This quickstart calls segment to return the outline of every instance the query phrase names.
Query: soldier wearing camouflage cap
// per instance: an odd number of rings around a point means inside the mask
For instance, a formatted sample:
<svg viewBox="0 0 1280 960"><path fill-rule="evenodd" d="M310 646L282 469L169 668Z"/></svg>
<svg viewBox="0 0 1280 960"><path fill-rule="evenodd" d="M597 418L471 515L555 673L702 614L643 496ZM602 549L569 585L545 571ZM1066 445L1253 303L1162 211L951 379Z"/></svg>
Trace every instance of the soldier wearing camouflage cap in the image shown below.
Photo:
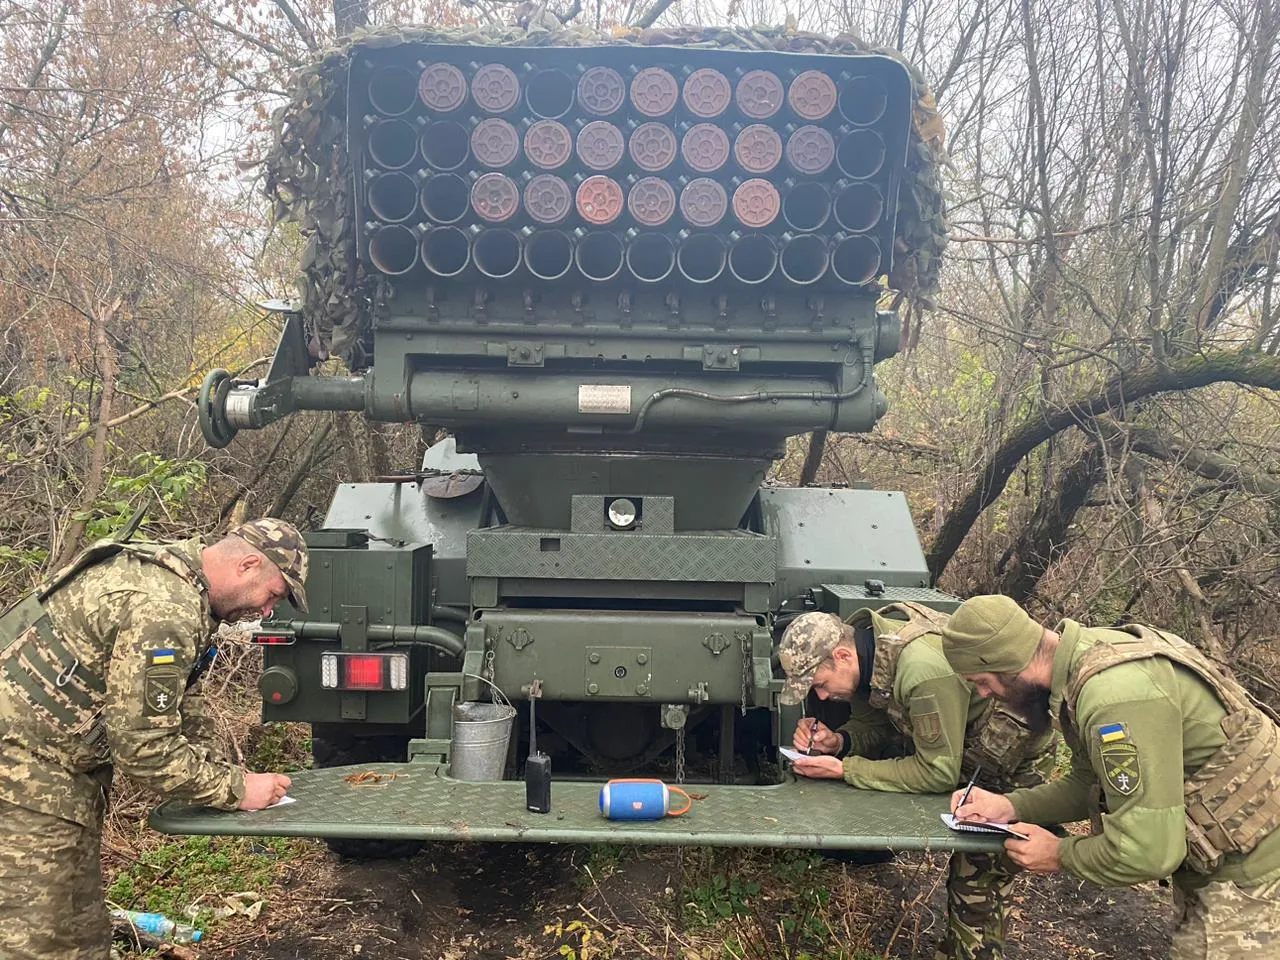
<svg viewBox="0 0 1280 960"><path fill-rule="evenodd" d="M786 627L777 652L787 680L779 699L784 703L801 703L811 690L819 699L849 702L852 719L836 731L808 716L799 722L792 740L796 750L816 753L793 762L798 775L821 778L841 778L857 788L899 792L938 793L953 789L981 767L981 781L998 788L1039 783L1052 764L1053 735L1048 722L1034 728L1013 711L996 711L952 670L942 655L940 631L949 618L940 612L914 604L904 603L856 613L848 624L830 613L812 612L798 616ZM1002 856L956 853L951 860L948 879L948 921L946 939L936 955L953 960L996 960L1003 955L1009 894L1015 870Z"/></svg>
<svg viewBox="0 0 1280 960"><path fill-rule="evenodd" d="M215 654L210 639L217 625L267 616L285 598L304 612L308 551L298 530L282 520L266 518L241 525L213 544L198 538L166 544L106 541L94 545L0 618L0 955L9 960L108 960L110 929L103 897L99 847L109 785L116 769L161 795L228 810L264 808L281 799L290 783L288 776L250 772L224 756L205 717L200 698L188 690Z"/></svg>
<svg viewBox="0 0 1280 960"><path fill-rule="evenodd" d="M1006 842L1010 857L1022 867L1038 872L1063 871L1105 886L1129 885L1172 876L1178 920L1170 956L1176 960L1280 957L1280 733L1274 715L1192 645L1172 633L1137 624L1116 629L1088 628L1068 618L1051 630L1034 621L1010 598L992 595L966 600L943 629L943 648L951 665L990 697L1057 719L1073 756L1070 774L1046 784L1004 795L976 789L962 807L958 791L951 802L959 817L1019 823L1030 840ZM1093 822L1092 836L1060 838L1041 826L1087 819ZM1101 787L1106 816L1095 802Z"/></svg>

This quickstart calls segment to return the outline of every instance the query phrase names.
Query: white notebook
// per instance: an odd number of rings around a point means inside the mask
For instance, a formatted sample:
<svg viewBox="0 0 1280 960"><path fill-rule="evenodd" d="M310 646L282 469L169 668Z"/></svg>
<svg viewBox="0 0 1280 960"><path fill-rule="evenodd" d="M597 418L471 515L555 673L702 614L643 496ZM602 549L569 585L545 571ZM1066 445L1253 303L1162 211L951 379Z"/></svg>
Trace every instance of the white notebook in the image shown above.
<svg viewBox="0 0 1280 960"><path fill-rule="evenodd" d="M958 820L952 813L941 813L940 818L950 829L963 832L989 833L1009 835L1022 840L1030 839L1027 835L1011 828L1008 824L998 823L981 823Z"/></svg>

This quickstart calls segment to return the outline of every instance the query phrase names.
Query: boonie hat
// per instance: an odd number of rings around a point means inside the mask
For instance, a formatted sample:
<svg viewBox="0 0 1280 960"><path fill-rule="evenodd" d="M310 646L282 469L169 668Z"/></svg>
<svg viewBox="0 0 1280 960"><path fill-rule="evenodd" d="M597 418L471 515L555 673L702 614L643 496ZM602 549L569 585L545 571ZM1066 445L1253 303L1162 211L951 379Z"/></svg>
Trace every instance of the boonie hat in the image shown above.
<svg viewBox="0 0 1280 960"><path fill-rule="evenodd" d="M278 568L286 583L291 604L301 613L306 614L308 610L305 587L309 561L308 549L300 532L288 522L270 516L242 524L229 531L229 535L238 537L261 552Z"/></svg>

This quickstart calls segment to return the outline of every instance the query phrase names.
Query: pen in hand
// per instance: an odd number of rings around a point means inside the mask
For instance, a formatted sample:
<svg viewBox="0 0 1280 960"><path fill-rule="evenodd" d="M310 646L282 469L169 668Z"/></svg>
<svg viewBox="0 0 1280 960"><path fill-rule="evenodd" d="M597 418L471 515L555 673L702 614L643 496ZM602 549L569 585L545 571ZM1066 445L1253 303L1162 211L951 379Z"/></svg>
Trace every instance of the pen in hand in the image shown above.
<svg viewBox="0 0 1280 960"><path fill-rule="evenodd" d="M965 790L956 808L957 811L967 803L971 792L981 771L981 767L979 764L975 769L973 774L967 785Z"/></svg>
<svg viewBox="0 0 1280 960"><path fill-rule="evenodd" d="M809 733L809 741L806 753L807 756L812 756L818 723L818 719L814 717L811 723Z"/></svg>

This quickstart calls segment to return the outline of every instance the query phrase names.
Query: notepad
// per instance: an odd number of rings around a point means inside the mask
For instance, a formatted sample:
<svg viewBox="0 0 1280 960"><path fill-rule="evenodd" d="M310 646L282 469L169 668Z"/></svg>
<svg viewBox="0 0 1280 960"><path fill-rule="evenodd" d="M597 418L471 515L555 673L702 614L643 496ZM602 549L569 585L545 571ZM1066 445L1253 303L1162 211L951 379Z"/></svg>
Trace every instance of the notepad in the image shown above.
<svg viewBox="0 0 1280 960"><path fill-rule="evenodd" d="M982 823L958 820L952 813L941 813L940 818L951 830L963 832L987 833L1008 835L1023 840L1029 840L1029 836L1013 829L1007 824L988 822Z"/></svg>
<svg viewBox="0 0 1280 960"><path fill-rule="evenodd" d="M778 752L787 759L794 761L799 759L806 758L807 755L793 749L780 746Z"/></svg>

